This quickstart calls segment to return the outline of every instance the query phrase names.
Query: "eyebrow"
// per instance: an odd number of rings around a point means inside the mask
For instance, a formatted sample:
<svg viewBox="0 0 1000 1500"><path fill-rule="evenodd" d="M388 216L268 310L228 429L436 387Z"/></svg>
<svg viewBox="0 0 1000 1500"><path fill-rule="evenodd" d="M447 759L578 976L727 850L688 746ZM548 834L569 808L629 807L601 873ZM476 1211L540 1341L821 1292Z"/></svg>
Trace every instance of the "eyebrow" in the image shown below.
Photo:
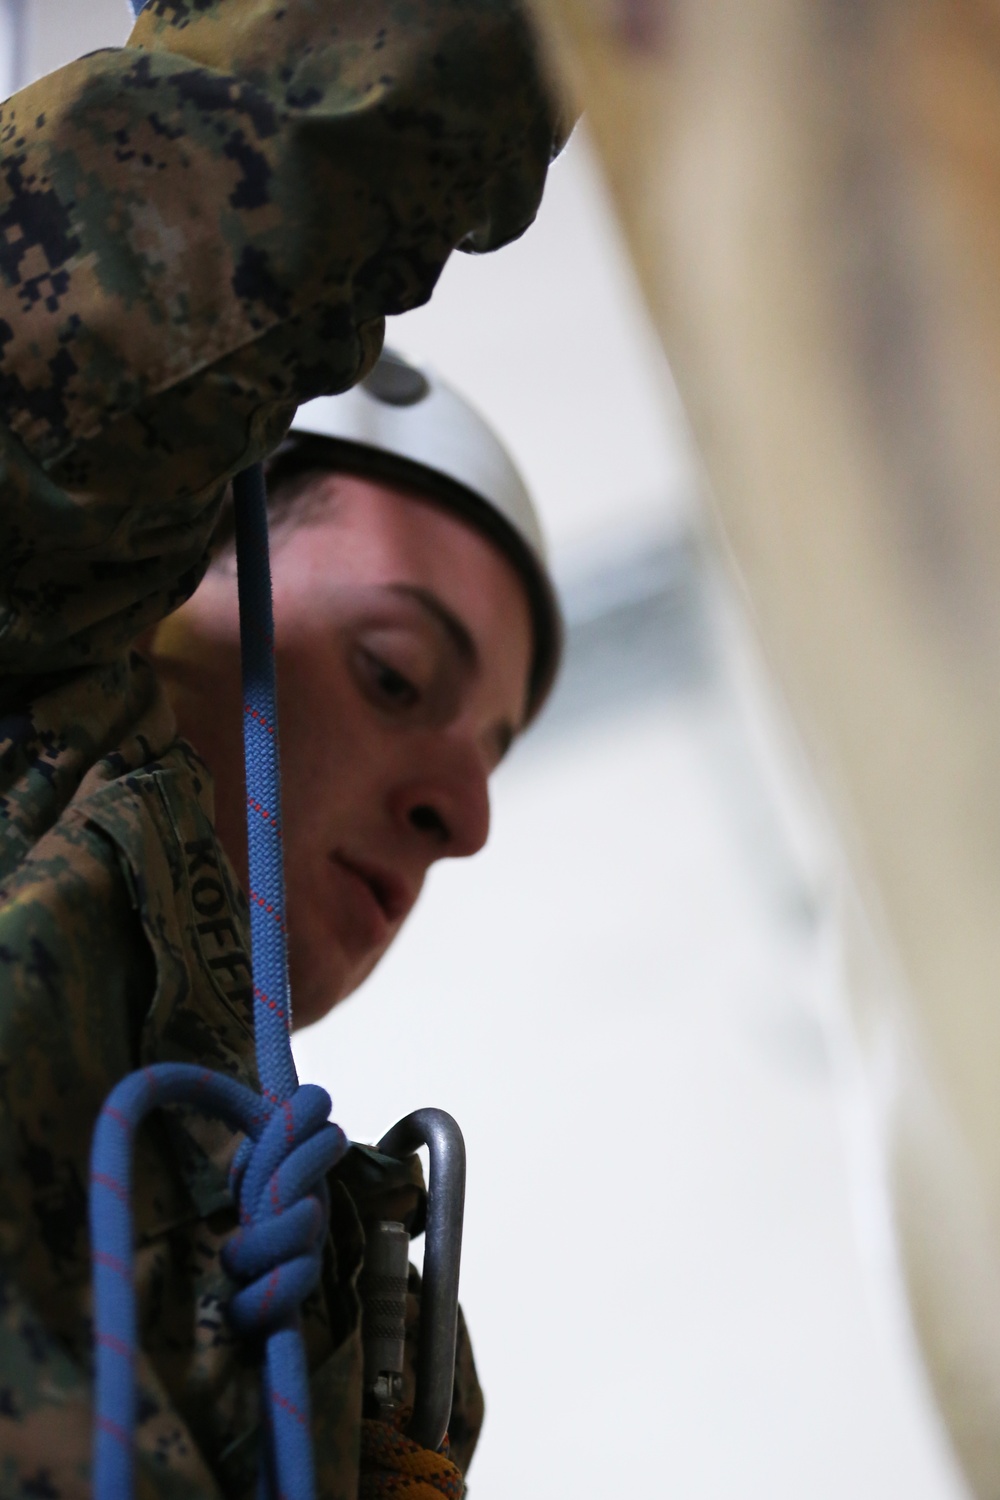
<svg viewBox="0 0 1000 1500"><path fill-rule="evenodd" d="M402 583L388 585L392 592L413 599L440 624L465 662L472 667L478 666L480 659L478 650L471 634L459 617L443 603L434 592L419 585ZM497 753L497 765L506 756L517 734L517 729L506 718L496 724L492 733Z"/></svg>
<svg viewBox="0 0 1000 1500"><path fill-rule="evenodd" d="M397 583L389 585L392 592L412 599L423 607L443 628L460 654L468 664L475 666L479 664L479 654L472 636L464 624L432 591L418 585Z"/></svg>

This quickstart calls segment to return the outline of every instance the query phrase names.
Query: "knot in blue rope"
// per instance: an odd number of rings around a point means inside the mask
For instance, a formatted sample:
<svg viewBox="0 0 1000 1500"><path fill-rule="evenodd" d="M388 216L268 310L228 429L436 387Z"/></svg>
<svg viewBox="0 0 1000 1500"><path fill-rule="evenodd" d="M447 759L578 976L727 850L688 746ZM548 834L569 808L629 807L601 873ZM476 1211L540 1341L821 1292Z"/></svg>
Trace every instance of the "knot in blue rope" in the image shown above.
<svg viewBox="0 0 1000 1500"><path fill-rule="evenodd" d="M239 1205L241 1227L229 1238L222 1252L223 1265L234 1280L245 1285L229 1299L228 1313L231 1323L241 1333L266 1333L286 1322L318 1285L329 1215L329 1197L325 1177L346 1149L347 1143L342 1131L328 1120L332 1100L322 1087L302 1084L289 1099L274 1107L257 1141L246 1141L237 1156L231 1179Z"/></svg>

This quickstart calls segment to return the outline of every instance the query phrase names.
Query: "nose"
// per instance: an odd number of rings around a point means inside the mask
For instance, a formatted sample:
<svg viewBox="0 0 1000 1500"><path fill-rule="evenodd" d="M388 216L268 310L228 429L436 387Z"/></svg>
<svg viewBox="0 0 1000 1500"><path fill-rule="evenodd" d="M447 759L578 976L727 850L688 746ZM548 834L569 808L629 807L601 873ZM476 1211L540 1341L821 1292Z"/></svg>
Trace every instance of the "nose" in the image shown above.
<svg viewBox="0 0 1000 1500"><path fill-rule="evenodd" d="M484 847L489 832L490 812L486 769L479 754L471 747L450 746L447 754L436 754L436 766L429 774L407 781L400 786L394 799L394 815L410 834L418 836L428 856L428 864L440 858L469 857Z"/></svg>

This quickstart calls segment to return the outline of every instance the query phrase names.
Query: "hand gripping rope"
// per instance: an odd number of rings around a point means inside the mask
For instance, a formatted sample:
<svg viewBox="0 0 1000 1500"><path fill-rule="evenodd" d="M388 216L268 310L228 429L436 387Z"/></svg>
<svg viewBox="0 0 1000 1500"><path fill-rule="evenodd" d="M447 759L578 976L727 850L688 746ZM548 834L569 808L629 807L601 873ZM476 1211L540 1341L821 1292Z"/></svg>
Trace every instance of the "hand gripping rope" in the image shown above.
<svg viewBox="0 0 1000 1500"><path fill-rule="evenodd" d="M228 1305L230 1320L239 1331L266 1337L259 1500L312 1500L314 1489L307 1366L298 1320L299 1305L318 1283L328 1218L325 1176L348 1147L342 1131L328 1121L331 1099L320 1087L298 1084L290 1042L273 636L265 484L259 464L237 476L234 486L243 682L255 1040L261 1096L227 1076L189 1064L160 1063L129 1075L111 1092L98 1119L91 1152L90 1216L94 1287L96 1390L93 1492L95 1500L130 1500L133 1490L137 1339L131 1195L133 1141L137 1127L152 1109L174 1102L196 1107L246 1134L230 1175L241 1222L222 1253L226 1269L241 1286Z"/></svg>

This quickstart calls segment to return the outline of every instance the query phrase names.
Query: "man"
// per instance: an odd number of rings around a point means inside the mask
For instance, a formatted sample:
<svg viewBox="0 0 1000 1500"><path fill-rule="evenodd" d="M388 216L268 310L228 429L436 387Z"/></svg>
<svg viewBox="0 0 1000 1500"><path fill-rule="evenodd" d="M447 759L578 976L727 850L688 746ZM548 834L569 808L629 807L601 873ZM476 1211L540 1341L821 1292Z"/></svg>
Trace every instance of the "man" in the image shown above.
<svg viewBox="0 0 1000 1500"><path fill-rule="evenodd" d="M523 17L500 0L419 0L404 13L371 0L158 0L140 19L126 48L90 55L4 104L0 124L0 270L6 285L0 341L0 1083L0 1495L89 1495L91 1332L85 1186L92 1123L111 1086L138 1065L159 1060L199 1061L253 1085L245 901L213 830L210 776L178 732L164 689L131 644L197 587L228 479L275 447L300 401L353 384L374 363L385 315L424 300L452 247L494 248L530 223L558 133ZM140 1311L138 1494L206 1497L251 1495L259 1466L259 1361L226 1323L230 1285L219 1254L235 1223L226 1173L234 1142L223 1127L181 1110L159 1113L137 1139L134 1202ZM319 1495L350 1500L357 1494L360 1385L356 1275L362 1249L355 1197L335 1179L322 1284L303 1306ZM408 853L392 890L368 863L368 847L342 841L327 851L337 892L369 920L365 940L351 944L339 927L329 970L303 996L306 1015L354 983L383 944L420 880L420 858ZM507 611L518 644L477 691L460 739L488 762L517 720L515 680L531 649L516 586L505 574L493 614L466 622L476 632ZM483 836L483 805L448 809L436 791L408 805L414 833L431 808L456 850ZM395 620L362 631L352 662L369 662L373 691L394 693L394 679L370 664ZM300 972L325 945L304 920ZM295 627L290 592L278 611Z"/></svg>
<svg viewBox="0 0 1000 1500"><path fill-rule="evenodd" d="M368 975L411 911L429 866L438 859L468 856L482 848L489 826L487 779L552 685L559 649L559 616L542 557L542 539L530 500L515 467L482 419L451 390L386 351L365 381L348 395L319 399L301 408L282 450L269 467L273 594L282 740L283 817L294 1025L316 1021ZM152 632L147 649L171 699L180 732L206 760L215 780L215 830L245 889L247 860L239 626L230 510L214 541L213 563L193 597Z"/></svg>

